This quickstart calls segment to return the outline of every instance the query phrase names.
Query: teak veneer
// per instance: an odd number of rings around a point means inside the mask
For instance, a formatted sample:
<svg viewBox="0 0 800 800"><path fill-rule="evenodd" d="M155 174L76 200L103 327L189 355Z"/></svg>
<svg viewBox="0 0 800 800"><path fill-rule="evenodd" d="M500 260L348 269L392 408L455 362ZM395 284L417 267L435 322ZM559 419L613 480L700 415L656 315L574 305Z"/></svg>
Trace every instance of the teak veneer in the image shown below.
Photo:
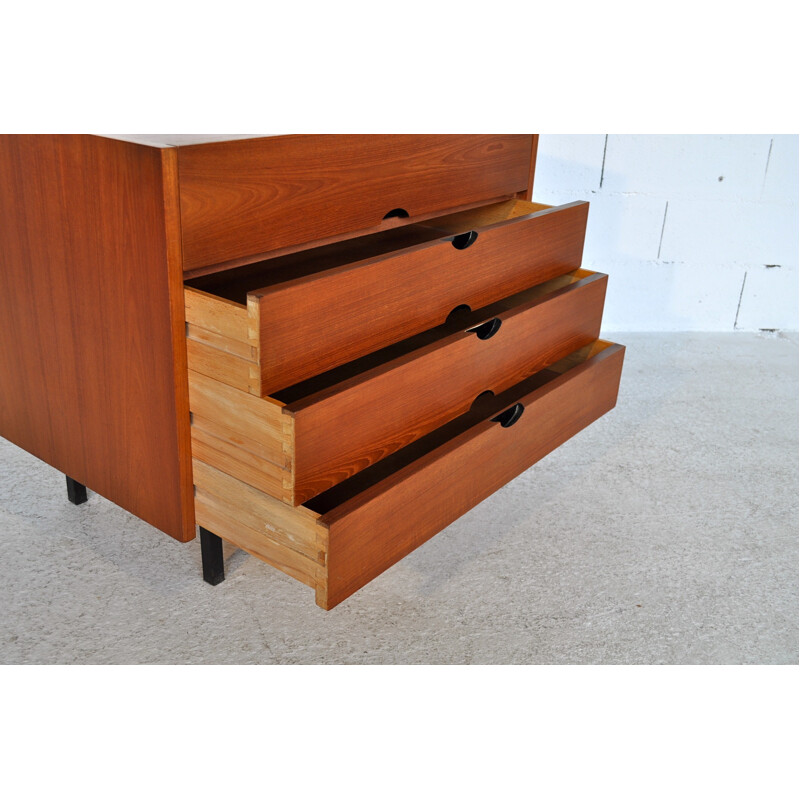
<svg viewBox="0 0 800 800"><path fill-rule="evenodd" d="M215 585L225 577L220 536L314 589L319 606L329 610L615 405L625 348L598 339L608 278L580 268L589 208L584 201L551 208L531 201L538 138L534 135L295 136L137 135L1 136L0 158L0 433L65 473L71 502L86 501L85 485L183 542L200 526L205 580Z"/></svg>
<svg viewBox="0 0 800 800"><path fill-rule="evenodd" d="M181 541L195 537L190 446L176 152L95 136L67 135L1 136L0 141L0 434L88 487Z"/></svg>
<svg viewBox="0 0 800 800"><path fill-rule="evenodd" d="M179 180L185 270L281 250L287 247L378 228L387 214L398 211L411 218L526 191L533 143L531 135L418 135L410 136L372 135L268 137L192 145L179 149Z"/></svg>

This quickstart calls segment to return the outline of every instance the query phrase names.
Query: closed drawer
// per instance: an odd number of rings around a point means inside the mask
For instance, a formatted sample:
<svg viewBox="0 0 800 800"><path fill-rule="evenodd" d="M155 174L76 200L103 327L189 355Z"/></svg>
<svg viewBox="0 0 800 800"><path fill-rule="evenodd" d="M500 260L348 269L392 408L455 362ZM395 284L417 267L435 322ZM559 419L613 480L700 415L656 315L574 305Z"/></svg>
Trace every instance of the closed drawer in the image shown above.
<svg viewBox="0 0 800 800"><path fill-rule="evenodd" d="M328 246L188 281L186 295L189 347L200 370L230 385L263 397L443 323L455 306L466 305L476 309L580 267L589 203L551 207L517 200L495 204L382 234ZM222 362L213 348L227 352Z"/></svg>
<svg viewBox="0 0 800 800"><path fill-rule="evenodd" d="M210 464L291 505L299 505L384 458L466 411L481 392L499 392L594 340L599 336L607 276L578 269L474 312L459 312L446 324L266 398L258 398L204 374L189 353L193 451Z"/></svg>
<svg viewBox="0 0 800 800"><path fill-rule="evenodd" d="M378 227L387 213L394 211L413 218L449 209L511 196L528 189L534 138L530 135L310 135L267 137L181 147L177 152L184 267L187 271Z"/></svg>
<svg viewBox="0 0 800 800"><path fill-rule="evenodd" d="M196 458L195 465L196 505L198 523L315 588L318 605L330 609L606 412L615 406L625 348L598 340L495 396L481 396L470 411L298 508L292 508Z"/></svg>

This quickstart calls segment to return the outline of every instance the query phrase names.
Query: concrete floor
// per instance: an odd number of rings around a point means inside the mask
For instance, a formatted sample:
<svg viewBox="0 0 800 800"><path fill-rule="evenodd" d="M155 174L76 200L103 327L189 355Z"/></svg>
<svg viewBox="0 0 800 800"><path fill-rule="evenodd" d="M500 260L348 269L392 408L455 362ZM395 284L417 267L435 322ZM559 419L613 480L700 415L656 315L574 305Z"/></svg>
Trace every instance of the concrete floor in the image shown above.
<svg viewBox="0 0 800 800"><path fill-rule="evenodd" d="M703 664L798 663L798 348L796 335L625 333L615 338L628 346L618 407L331 612L316 608L312 591L243 553L226 548L228 580L214 589L201 581L199 542L180 545L95 494L80 508L68 504L62 475L0 438L0 663L412 663Z"/></svg>

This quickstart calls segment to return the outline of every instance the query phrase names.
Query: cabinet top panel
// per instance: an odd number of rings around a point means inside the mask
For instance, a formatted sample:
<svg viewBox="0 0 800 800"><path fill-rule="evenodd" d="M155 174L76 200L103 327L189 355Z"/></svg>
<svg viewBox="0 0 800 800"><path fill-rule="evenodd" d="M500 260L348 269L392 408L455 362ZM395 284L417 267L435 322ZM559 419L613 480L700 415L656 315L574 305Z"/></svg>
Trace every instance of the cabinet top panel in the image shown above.
<svg viewBox="0 0 800 800"><path fill-rule="evenodd" d="M177 147L211 143L264 137L266 134L102 134L106 138L111 138L161 148Z"/></svg>

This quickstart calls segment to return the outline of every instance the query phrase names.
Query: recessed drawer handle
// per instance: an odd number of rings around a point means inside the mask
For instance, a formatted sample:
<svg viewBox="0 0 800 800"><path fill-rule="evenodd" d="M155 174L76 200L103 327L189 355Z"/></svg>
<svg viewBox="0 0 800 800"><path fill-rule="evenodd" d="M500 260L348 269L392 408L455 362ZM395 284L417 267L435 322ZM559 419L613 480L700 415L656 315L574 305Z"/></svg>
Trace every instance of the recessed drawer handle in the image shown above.
<svg viewBox="0 0 800 800"><path fill-rule="evenodd" d="M521 402L516 404L492 419L493 422L498 422L502 427L507 428L513 426L520 418L524 410L524 406Z"/></svg>
<svg viewBox="0 0 800 800"><path fill-rule="evenodd" d="M386 213L383 218L385 220L393 218L408 218L409 216L408 211L402 208L395 208Z"/></svg>
<svg viewBox="0 0 800 800"><path fill-rule="evenodd" d="M473 230L453 237L452 244L456 249L462 250L466 249L472 245L478 238L478 232Z"/></svg>
<svg viewBox="0 0 800 800"><path fill-rule="evenodd" d="M480 340L487 340L494 336L499 330L502 324L502 320L499 318L494 318L480 325L470 329L467 332L475 334Z"/></svg>

